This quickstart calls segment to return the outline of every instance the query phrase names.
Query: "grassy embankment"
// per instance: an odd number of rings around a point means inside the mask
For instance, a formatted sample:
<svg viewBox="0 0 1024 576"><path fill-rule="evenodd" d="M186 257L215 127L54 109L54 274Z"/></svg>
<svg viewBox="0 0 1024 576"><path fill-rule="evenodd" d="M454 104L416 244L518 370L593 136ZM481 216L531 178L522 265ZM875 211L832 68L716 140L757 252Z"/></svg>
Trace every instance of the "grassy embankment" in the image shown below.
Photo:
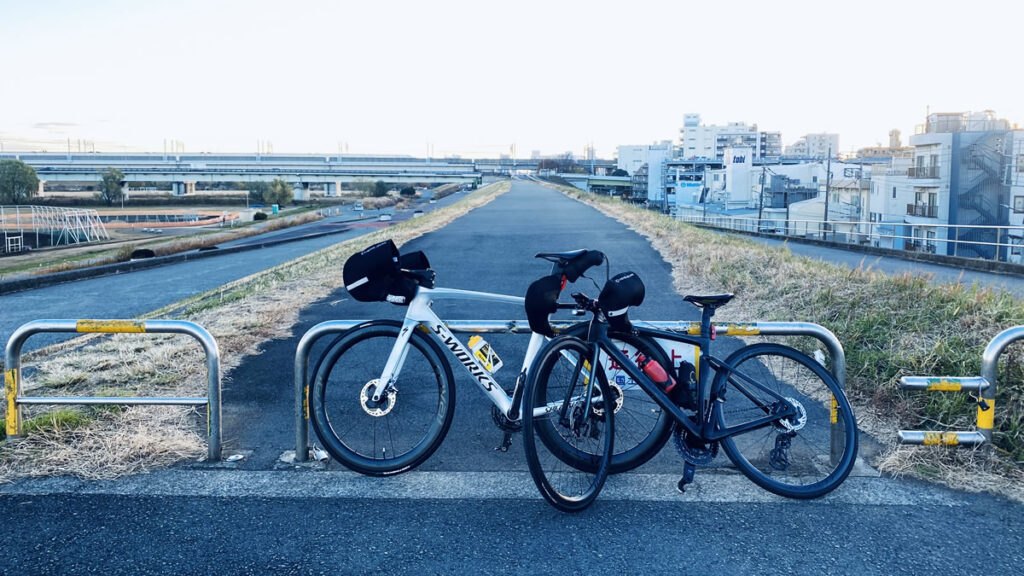
<svg viewBox="0 0 1024 576"><path fill-rule="evenodd" d="M289 336L301 310L342 286L342 264L353 253L390 236L399 245L446 224L510 189L508 181L482 188L450 206L325 249L150 313L144 317L184 319L200 324L216 337L221 355L222 374L226 374L247 356L257 354L265 341ZM205 414L178 407L80 408L54 410L43 407L25 407L25 438L13 444L0 444L0 482L19 477L72 474L87 478L107 478L144 471L185 459L202 457L205 452ZM86 336L33 353L22 361L38 371L26 378L26 388L32 395L203 396L206 388L204 356L199 346L187 336L134 335ZM291 366L278 367L282 383L292 380Z"/></svg>
<svg viewBox="0 0 1024 576"><path fill-rule="evenodd" d="M804 321L821 324L835 333L844 346L847 362L847 388L862 427L886 446L875 464L887 472L943 481L951 485L979 489L992 488L1024 498L1024 470L1024 391L1021 346L1010 347L1000 363L994 438L995 449L990 453L963 449L896 447L896 429L957 430L972 429L976 416L976 401L965 393L905 392L896 387L901 375L964 376L980 374L981 353L991 338L1003 329L1024 323L1024 304L1007 293L978 286L932 284L929 277L916 275L889 276L863 269L852 270L795 256L785 250L766 247L744 238L714 233L609 198L562 187L564 193L590 204L625 223L648 238L672 266L677 292L728 291L738 295L719 315L723 320Z"/></svg>

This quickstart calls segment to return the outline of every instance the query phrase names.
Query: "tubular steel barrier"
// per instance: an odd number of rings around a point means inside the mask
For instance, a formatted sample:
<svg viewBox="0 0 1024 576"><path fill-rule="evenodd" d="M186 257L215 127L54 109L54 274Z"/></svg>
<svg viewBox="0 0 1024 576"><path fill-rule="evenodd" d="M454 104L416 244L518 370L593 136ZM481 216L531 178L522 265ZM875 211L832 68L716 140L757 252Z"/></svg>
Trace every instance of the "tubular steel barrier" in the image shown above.
<svg viewBox="0 0 1024 576"><path fill-rule="evenodd" d="M310 350L317 340L326 335L340 333L370 320L338 320L323 322L314 326L302 336L298 344L295 358L294 373L296 440L295 461L300 462L309 461L309 396L308 363ZM832 373L841 388L845 388L846 366L845 352L837 337L828 328L812 323L788 322L732 323L717 323L713 326L718 335L735 336L808 336L819 340L828 350L832 363ZM460 320L446 322L446 326L454 333L499 334L531 334L527 320L502 321L498 320ZM700 322L678 321L641 321L633 320L633 324L647 327L696 335L700 335ZM838 429L839 423L835 411L837 404L833 399L831 418L831 447L833 460L842 453L842 435ZM562 331L577 322L555 322L551 323L556 331Z"/></svg>
<svg viewBox="0 0 1024 576"><path fill-rule="evenodd" d="M989 343L983 353L980 377L918 377L914 376L902 377L900 381L900 388L909 390L978 392L980 396L978 403L976 431L935 431L901 430L897 433L900 444L913 445L977 446L991 443L994 424L997 382L997 367L999 358L1009 345L1024 338L1024 326L1017 326L1005 330L994 337Z"/></svg>
<svg viewBox="0 0 1024 576"><path fill-rule="evenodd" d="M221 383L219 350L215 339L207 330L191 322L167 320L37 320L23 325L14 332L8 341L5 352L5 393L7 405L6 420L6 431L8 439L18 438L22 432L21 405L167 405L206 406L208 422L207 431L209 461L218 461L221 457ZM66 333L169 333L189 335L198 340L205 350L208 380L208 397L203 397L31 397L21 396L21 351L23 343L32 335L40 333Z"/></svg>

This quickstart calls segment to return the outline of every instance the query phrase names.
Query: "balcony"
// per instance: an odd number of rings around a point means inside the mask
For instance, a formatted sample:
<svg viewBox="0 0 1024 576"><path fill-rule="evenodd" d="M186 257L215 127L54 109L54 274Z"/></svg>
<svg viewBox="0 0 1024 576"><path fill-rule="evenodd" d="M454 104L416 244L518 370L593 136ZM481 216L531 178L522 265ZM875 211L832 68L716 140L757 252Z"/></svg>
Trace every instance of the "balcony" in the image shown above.
<svg viewBox="0 0 1024 576"><path fill-rule="evenodd" d="M904 244L905 251L912 252L936 253L936 248L935 244L931 242L913 241L909 241Z"/></svg>
<svg viewBox="0 0 1024 576"><path fill-rule="evenodd" d="M930 166L922 166L910 167L908 170L908 177L916 179L935 178L939 178L939 166L935 165Z"/></svg>
<svg viewBox="0 0 1024 576"><path fill-rule="evenodd" d="M937 205L913 204L907 204L907 216L913 216L931 218L937 218Z"/></svg>

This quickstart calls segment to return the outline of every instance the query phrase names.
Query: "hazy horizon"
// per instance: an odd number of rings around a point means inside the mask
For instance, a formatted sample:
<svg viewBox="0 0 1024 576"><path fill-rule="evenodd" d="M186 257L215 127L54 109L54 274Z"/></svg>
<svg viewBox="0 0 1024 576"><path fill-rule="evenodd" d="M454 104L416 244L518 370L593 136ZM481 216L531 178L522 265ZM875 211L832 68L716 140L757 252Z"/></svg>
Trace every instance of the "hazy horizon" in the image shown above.
<svg viewBox="0 0 1024 576"><path fill-rule="evenodd" d="M838 132L841 152L887 142L889 129L900 129L905 142L927 113L993 110L1012 124L1024 124L1023 83L1009 67L1024 7L985 0L976 3L867 1L824 9L820 2L732 2L728 8L661 2L523 2L503 6L459 1L360 4L313 2L290 4L256 1L146 3L111 0L86 3L50 0L29 3L1 0L0 47L10 57L0 95L0 146L5 152L27 147L58 152L85 150L162 152L183 142L185 152L253 153L271 148L275 153L394 154L443 157L581 153L591 143L600 158L613 158L616 146L678 139L685 113L700 113L705 125L741 121L780 133L786 146L807 133Z"/></svg>

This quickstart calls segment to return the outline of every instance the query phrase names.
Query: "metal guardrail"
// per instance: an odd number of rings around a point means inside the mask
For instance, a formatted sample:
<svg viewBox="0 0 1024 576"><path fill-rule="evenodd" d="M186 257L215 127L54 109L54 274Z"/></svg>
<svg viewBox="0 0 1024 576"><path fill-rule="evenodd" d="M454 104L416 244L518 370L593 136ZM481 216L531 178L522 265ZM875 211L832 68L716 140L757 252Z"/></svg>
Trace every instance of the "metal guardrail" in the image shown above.
<svg viewBox="0 0 1024 576"><path fill-rule="evenodd" d="M5 367L6 431L8 439L15 439L22 435L22 405L167 405L206 406L208 423L207 431L209 461L218 461L221 457L222 424L220 358L218 346L213 336L201 326L190 322L167 320L38 320L21 325L12 335L5 348ZM205 350L208 380L208 397L30 397L21 395L21 352L23 344L31 335L42 333L68 333L171 333L188 335L198 340Z"/></svg>
<svg viewBox="0 0 1024 576"><path fill-rule="evenodd" d="M317 340L326 335L340 333L370 320L339 320L323 322L314 326L301 337L296 350L294 369L296 444L295 460L301 463L309 460L309 390L308 363L310 350ZM718 335L735 336L807 336L815 338L824 344L832 361L832 373L841 388L845 388L846 378L846 361L843 347L834 333L822 326L813 323L757 322L751 323L716 323L714 327ZM452 333L531 334L528 322L524 320L501 321L497 320L464 320L445 322ZM700 335L700 322L678 321L634 321L635 325ZM831 422L831 450L834 459L842 454L842 435L838 429L841 425L833 412ZM552 322L552 326L560 332L576 322Z"/></svg>
<svg viewBox="0 0 1024 576"><path fill-rule="evenodd" d="M1005 330L994 337L989 343L983 353L980 377L928 377L908 376L900 379L900 388L910 390L939 391L958 391L975 392L980 394L977 411L976 431L939 431L899 430L898 435L899 443L909 445L980 446L986 444L991 444L994 425L997 383L997 367L999 358L1009 345L1024 338L1024 326L1017 326Z"/></svg>

